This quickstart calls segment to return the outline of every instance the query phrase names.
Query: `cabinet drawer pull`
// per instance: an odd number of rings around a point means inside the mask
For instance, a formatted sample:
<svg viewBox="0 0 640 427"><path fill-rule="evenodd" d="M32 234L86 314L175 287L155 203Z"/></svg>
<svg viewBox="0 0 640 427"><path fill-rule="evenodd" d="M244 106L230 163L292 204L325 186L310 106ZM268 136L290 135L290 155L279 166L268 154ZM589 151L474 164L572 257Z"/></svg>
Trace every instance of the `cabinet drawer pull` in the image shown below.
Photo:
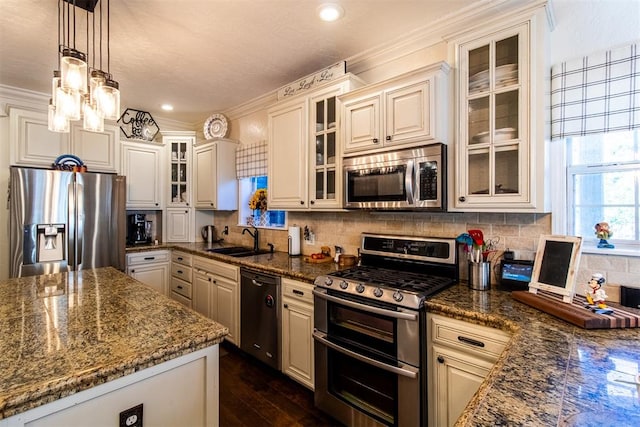
<svg viewBox="0 0 640 427"><path fill-rule="evenodd" d="M144 260L153 260L156 258L154 257L145 257Z"/></svg>
<svg viewBox="0 0 640 427"><path fill-rule="evenodd" d="M177 273L180 274L184 274L182 270L177 270Z"/></svg>
<svg viewBox="0 0 640 427"><path fill-rule="evenodd" d="M177 289L183 289L183 288L180 284L179 286L178 284Z"/></svg>
<svg viewBox="0 0 640 427"><path fill-rule="evenodd" d="M297 295L302 296L304 296L304 292L296 289L295 288L292 292Z"/></svg>
<svg viewBox="0 0 640 427"><path fill-rule="evenodd" d="M177 260L182 261L184 260L183 257L177 257Z"/></svg>
<svg viewBox="0 0 640 427"><path fill-rule="evenodd" d="M462 336L458 336L458 340L461 342L475 346L480 347L484 347L485 345L483 342L466 337Z"/></svg>

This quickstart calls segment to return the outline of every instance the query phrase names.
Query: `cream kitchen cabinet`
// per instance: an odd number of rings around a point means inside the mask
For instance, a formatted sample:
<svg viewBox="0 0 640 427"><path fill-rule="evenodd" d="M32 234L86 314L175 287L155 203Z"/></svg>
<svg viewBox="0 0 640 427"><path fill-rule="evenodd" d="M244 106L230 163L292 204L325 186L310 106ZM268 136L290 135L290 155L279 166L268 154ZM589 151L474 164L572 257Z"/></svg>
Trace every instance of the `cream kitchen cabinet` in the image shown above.
<svg viewBox="0 0 640 427"><path fill-rule="evenodd" d="M510 336L504 331L429 313L427 317L428 331L428 414L430 426L453 426L458 418L486 377L499 356L505 348Z"/></svg>
<svg viewBox="0 0 640 427"><path fill-rule="evenodd" d="M545 157L548 134L548 122L545 118L547 92L545 73L549 70L546 59L548 32L544 9L531 16L519 17L506 26L504 20L494 25L483 25L481 30L457 36L452 44L458 59L457 104L458 127L455 172L455 193L452 198L454 210L516 212L545 212L549 210L549 196Z"/></svg>
<svg viewBox="0 0 640 427"><path fill-rule="evenodd" d="M281 281L282 303L282 371L288 376L309 388L314 390L314 343L312 338L314 318L313 295L313 285L283 277Z"/></svg>
<svg viewBox="0 0 640 427"><path fill-rule="evenodd" d="M105 123L105 128L103 132L91 132L83 130L81 122L71 122L69 134L48 131L47 118L47 113L36 111L11 108L9 113L10 117L10 165L50 168L58 156L64 154L72 154L80 158L87 167L89 172L97 172L118 173L120 169L119 158L120 152L117 146L118 140L117 136L119 131L117 126Z"/></svg>
<svg viewBox="0 0 640 427"><path fill-rule="evenodd" d="M343 154L348 155L365 153L423 144L430 142L448 142L448 79L449 67L444 61L436 64L418 69L379 83L358 89L340 97L342 104L343 137L344 141Z"/></svg>
<svg viewBox="0 0 640 427"><path fill-rule="evenodd" d="M192 209L184 207L186 208L167 208L165 212L165 218L164 222L166 225L165 242L189 242L193 240L192 235L192 225L194 221L194 215Z"/></svg>
<svg viewBox="0 0 640 427"><path fill-rule="evenodd" d="M286 210L338 210L342 208L342 165L340 153L340 104L338 96L362 84L361 80L352 75L347 74L308 94L301 95L276 105L268 111L269 133L269 154L268 171L269 183L268 202L270 208Z"/></svg>
<svg viewBox="0 0 640 427"><path fill-rule="evenodd" d="M218 139L198 143L193 149L194 169L194 179L193 204L196 209L221 210L229 211L238 209L237 201L238 193L235 157L237 142L229 139Z"/></svg>
<svg viewBox="0 0 640 427"><path fill-rule="evenodd" d="M202 257L193 257L193 266L192 308L204 315L227 327L230 333L224 338L239 347L240 344L240 314L239 281L240 275L238 266L232 265Z"/></svg>
<svg viewBox="0 0 640 427"><path fill-rule="evenodd" d="M193 260L193 256L189 254L179 251L172 251L171 256L171 268L170 297L175 300L192 309L192 288L193 274L192 270Z"/></svg>
<svg viewBox="0 0 640 427"><path fill-rule="evenodd" d="M152 287L164 295L169 296L169 270L170 252L166 250L156 250L126 254L127 274L135 279L140 281Z"/></svg>
<svg viewBox="0 0 640 427"><path fill-rule="evenodd" d="M122 172L126 177L127 186L126 199L126 209L139 209L162 210L164 206L163 202L164 162L164 145L139 141L122 141L121 146Z"/></svg>

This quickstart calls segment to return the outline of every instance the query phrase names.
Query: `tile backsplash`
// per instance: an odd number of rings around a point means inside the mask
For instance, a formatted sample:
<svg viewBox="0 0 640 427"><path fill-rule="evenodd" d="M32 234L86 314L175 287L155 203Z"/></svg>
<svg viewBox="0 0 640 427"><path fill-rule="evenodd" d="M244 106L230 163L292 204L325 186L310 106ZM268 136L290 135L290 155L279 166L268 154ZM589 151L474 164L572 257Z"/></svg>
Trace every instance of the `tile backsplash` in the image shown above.
<svg viewBox="0 0 640 427"><path fill-rule="evenodd" d="M485 238L496 240L496 253L490 257L495 271L503 252L508 249L514 251L516 259L534 259L540 234L551 234L551 214L479 213L372 212L366 211L350 211L346 212L289 212L288 217L288 225L307 226L316 235L313 246L302 240L302 255L319 252L321 246L341 246L346 254L357 254L357 250L360 245L360 235L364 232L436 237L454 237L471 229L479 229L483 231ZM619 285L640 287L640 258L619 256L587 254L583 253L578 270L576 292L582 293L585 284L594 272L602 273L607 280L605 290L612 301L619 301ZM242 227L235 226L238 222L236 212L215 212L214 223L220 231L226 225L230 226L229 236L223 236L226 241L235 244L250 244L248 237L241 234ZM260 232L260 247L266 247L267 242L273 243L278 251L287 251L287 231L266 229ZM462 280L466 280L466 268L461 268L460 275Z"/></svg>

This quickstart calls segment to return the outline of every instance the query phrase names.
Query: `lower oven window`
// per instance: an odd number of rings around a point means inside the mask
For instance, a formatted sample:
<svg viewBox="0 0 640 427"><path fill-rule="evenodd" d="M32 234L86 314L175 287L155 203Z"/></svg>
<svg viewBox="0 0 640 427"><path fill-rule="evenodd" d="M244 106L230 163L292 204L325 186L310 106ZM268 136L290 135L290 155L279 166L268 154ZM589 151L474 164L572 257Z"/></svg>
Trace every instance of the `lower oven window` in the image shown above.
<svg viewBox="0 0 640 427"><path fill-rule="evenodd" d="M396 359L397 353L394 339L396 323L393 318L385 317L336 304L331 304L329 307L328 335L332 337L355 343L370 350L374 353L378 353L387 358Z"/></svg>
<svg viewBox="0 0 640 427"><path fill-rule="evenodd" d="M396 397L398 393L398 376L392 373L367 364L328 348L328 363L329 369L328 388L330 393L344 401L349 405L377 419L386 424L394 425L397 417L396 408Z"/></svg>

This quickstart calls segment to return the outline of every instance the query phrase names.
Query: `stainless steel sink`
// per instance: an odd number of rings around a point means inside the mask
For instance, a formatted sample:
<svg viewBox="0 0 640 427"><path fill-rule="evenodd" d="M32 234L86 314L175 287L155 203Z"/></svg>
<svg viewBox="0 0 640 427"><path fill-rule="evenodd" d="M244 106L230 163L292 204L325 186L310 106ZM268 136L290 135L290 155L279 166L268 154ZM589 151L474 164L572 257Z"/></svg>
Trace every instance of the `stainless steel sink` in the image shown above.
<svg viewBox="0 0 640 427"><path fill-rule="evenodd" d="M269 253L269 250L261 250L255 251L251 248L238 246L236 247L230 247L212 248L204 249L209 252L227 255L233 257L244 257L256 255Z"/></svg>

